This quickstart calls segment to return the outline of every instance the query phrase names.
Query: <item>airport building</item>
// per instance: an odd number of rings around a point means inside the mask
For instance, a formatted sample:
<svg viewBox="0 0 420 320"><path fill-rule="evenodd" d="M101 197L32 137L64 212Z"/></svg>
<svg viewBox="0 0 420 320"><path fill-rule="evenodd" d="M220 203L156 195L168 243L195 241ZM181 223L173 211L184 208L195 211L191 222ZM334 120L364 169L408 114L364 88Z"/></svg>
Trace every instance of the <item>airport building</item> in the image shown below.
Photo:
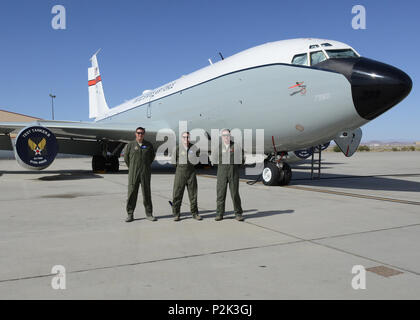
<svg viewBox="0 0 420 320"><path fill-rule="evenodd" d="M39 118L37 118L25 115L7 111L5 110L0 109L0 122L31 122L37 120L42 120Z"/></svg>
<svg viewBox="0 0 420 320"><path fill-rule="evenodd" d="M25 115L17 113L11 112L4 110L0 109L0 122L32 122L38 120L42 120L42 119ZM12 138L14 138L14 135L12 135Z"/></svg>
<svg viewBox="0 0 420 320"><path fill-rule="evenodd" d="M3 109L0 109L0 122L32 122L38 120L42 120L39 118L33 117L17 113L7 111ZM13 152L11 151L4 151L0 150L0 159L10 159L14 158ZM11 137L14 138L16 137L16 134L11 134Z"/></svg>

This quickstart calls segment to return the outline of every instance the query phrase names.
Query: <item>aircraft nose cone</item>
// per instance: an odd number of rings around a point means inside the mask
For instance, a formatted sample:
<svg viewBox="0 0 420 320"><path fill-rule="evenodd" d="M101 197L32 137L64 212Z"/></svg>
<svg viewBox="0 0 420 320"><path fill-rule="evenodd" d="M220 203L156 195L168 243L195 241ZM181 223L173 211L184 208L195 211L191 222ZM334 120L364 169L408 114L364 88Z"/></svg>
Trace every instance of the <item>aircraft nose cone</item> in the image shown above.
<svg viewBox="0 0 420 320"><path fill-rule="evenodd" d="M392 66L372 60L364 58L360 58L354 63L350 78L352 89L353 101L356 109L360 116L368 120L372 120L388 110L403 100L410 92L412 88L412 80L406 73Z"/></svg>

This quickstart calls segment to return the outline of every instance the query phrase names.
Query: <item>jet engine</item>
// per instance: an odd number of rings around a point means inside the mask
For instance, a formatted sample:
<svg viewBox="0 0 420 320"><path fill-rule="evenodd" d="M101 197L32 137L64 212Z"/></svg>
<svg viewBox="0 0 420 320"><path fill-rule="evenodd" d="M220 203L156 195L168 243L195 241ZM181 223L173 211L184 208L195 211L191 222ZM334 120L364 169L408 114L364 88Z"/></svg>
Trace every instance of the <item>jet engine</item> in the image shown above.
<svg viewBox="0 0 420 320"><path fill-rule="evenodd" d="M43 170L52 164L58 152L58 145L55 135L48 129L41 126L29 126L20 131L15 140L14 151L17 162L24 168L32 170Z"/></svg>
<svg viewBox="0 0 420 320"><path fill-rule="evenodd" d="M295 151L293 152L295 156L301 160L304 160L310 157L313 153L318 151L318 146L316 147L312 147L307 149ZM321 145L321 151L322 151L328 148L330 144L330 142L328 142Z"/></svg>

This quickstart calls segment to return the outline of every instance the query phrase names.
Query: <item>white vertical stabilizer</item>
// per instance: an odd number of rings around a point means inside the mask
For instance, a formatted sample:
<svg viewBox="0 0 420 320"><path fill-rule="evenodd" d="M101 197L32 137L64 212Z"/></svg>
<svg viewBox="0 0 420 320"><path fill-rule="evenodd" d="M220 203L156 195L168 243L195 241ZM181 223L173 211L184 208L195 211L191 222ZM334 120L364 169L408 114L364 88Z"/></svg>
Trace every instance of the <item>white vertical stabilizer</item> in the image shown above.
<svg viewBox="0 0 420 320"><path fill-rule="evenodd" d="M96 118L106 113L109 109L105 98L104 93L101 77L97 60L97 57L96 57L100 50L99 50L91 57L92 67L88 68L89 102L89 118Z"/></svg>

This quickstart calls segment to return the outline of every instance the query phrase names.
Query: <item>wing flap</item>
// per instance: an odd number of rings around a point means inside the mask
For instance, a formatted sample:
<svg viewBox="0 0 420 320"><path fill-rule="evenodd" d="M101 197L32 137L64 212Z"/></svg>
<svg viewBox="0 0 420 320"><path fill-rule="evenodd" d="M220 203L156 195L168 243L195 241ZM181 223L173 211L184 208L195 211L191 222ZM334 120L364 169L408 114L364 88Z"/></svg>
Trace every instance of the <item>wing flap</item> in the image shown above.
<svg viewBox="0 0 420 320"><path fill-rule="evenodd" d="M120 124L108 124L93 122L92 123L86 122L50 121L36 121L32 123L24 122L0 122L0 150L13 150L9 135L9 133L12 137L26 127L35 126L42 126L49 129L55 136L57 140L59 148L59 153L83 155L96 155L101 153L103 148L103 141L107 141L108 150L118 156L124 145L134 139L134 134L135 130L139 125L138 123L132 124L128 123ZM155 144L157 130L146 130L146 139Z"/></svg>

